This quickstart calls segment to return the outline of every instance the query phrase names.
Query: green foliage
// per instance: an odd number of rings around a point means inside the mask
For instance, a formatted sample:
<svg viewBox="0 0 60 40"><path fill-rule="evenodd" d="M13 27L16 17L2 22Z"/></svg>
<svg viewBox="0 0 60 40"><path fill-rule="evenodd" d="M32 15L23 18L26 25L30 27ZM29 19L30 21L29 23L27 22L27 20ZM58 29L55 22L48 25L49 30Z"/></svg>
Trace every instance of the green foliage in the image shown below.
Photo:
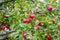
<svg viewBox="0 0 60 40"><path fill-rule="evenodd" d="M34 0L15 0L14 4L13 2L4 3L5 5L4 6L5 6L5 9L4 10L0 10L0 20L8 24L8 25L10 25L10 28L11 30L16 30L16 32L9 35L8 35L10 40L18 40L18 39L26 40L22 37L22 33L24 33L24 32L28 34L27 38L30 38L31 40L46 40L45 36L49 33L49 34L51 34L52 37L52 40L60 40L60 35L59 32L60 32L60 24L59 23L60 23L60 20L59 19L60 19L59 15L60 15L60 1L56 2L57 0L45 0L42 2L41 1L37 0L34 1ZM22 21L24 18L28 18L30 13L34 13L35 14L35 18L34 19L32 19L32 21L30 23L24 23ZM39 30L36 29L35 26L39 23L39 21L42 21L43 22L43 26L41 26ZM47 9L49 5L52 5L53 6L53 10L52 11L48 11L48 9ZM9 15L8 18L3 17L3 14L6 13L8 15ZM52 23L51 19L52 20L52 18L55 18L56 19L56 22L55 23ZM12 5L14 5L14 8L12 8ZM56 31L58 31L58 34L56 34ZM39 12L36 12L36 11L39 11ZM12 39L10 39L10 36ZM9 21L7 21L8 19ZM0 26L2 26L2 24ZM21 34L20 33L21 32ZM32 35L34 35L32 36ZM22 37L22 38L21 37ZM14 39L13 39L14 38Z"/></svg>

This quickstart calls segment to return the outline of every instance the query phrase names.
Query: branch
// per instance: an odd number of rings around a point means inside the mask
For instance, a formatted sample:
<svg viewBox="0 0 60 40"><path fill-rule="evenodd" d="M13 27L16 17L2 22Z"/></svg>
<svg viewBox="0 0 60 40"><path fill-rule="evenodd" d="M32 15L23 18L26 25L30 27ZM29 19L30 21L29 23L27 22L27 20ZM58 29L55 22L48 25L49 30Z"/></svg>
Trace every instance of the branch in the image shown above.
<svg viewBox="0 0 60 40"><path fill-rule="evenodd" d="M6 36L0 36L0 40L2 40L6 39Z"/></svg>
<svg viewBox="0 0 60 40"><path fill-rule="evenodd" d="M4 32L2 33L1 31L0 36L2 36L15 32L15 30L11 30L11 31Z"/></svg>
<svg viewBox="0 0 60 40"><path fill-rule="evenodd" d="M45 14L48 13L43 10L35 9L37 10L34 10L35 13L41 14Z"/></svg>

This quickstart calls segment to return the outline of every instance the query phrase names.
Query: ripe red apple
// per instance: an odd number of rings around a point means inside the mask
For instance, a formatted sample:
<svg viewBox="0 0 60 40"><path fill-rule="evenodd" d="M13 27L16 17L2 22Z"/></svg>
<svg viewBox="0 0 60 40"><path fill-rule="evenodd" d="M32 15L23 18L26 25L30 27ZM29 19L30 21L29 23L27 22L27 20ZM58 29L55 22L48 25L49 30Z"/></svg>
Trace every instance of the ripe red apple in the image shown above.
<svg viewBox="0 0 60 40"><path fill-rule="evenodd" d="M9 29L11 28L7 25L5 25L5 28Z"/></svg>
<svg viewBox="0 0 60 40"><path fill-rule="evenodd" d="M48 35L46 36L47 40L52 40L52 39L50 34L46 34Z"/></svg>
<svg viewBox="0 0 60 40"><path fill-rule="evenodd" d="M0 27L0 30L4 30L6 28L4 27Z"/></svg>
<svg viewBox="0 0 60 40"><path fill-rule="evenodd" d="M44 25L43 24L41 20L38 24L40 26Z"/></svg>
<svg viewBox="0 0 60 40"><path fill-rule="evenodd" d="M8 17L8 16L5 12L3 15L4 17Z"/></svg>
<svg viewBox="0 0 60 40"><path fill-rule="evenodd" d="M26 38L27 36L26 32L25 34L24 32L23 37Z"/></svg>
<svg viewBox="0 0 60 40"><path fill-rule="evenodd" d="M41 27L37 25L36 28L37 29L39 29Z"/></svg>
<svg viewBox="0 0 60 40"><path fill-rule="evenodd" d="M26 19L29 24L31 22L31 18L28 18Z"/></svg>
<svg viewBox="0 0 60 40"><path fill-rule="evenodd" d="M52 23L55 23L56 21L56 19L54 18L52 18Z"/></svg>
<svg viewBox="0 0 60 40"><path fill-rule="evenodd" d="M48 10L51 11L52 11L53 7L54 6L48 6Z"/></svg>
<svg viewBox="0 0 60 40"><path fill-rule="evenodd" d="M31 19L35 18L35 14L31 13L30 16L30 18L33 18Z"/></svg>
<svg viewBox="0 0 60 40"><path fill-rule="evenodd" d="M23 19L23 23L26 23L27 21L27 19Z"/></svg>

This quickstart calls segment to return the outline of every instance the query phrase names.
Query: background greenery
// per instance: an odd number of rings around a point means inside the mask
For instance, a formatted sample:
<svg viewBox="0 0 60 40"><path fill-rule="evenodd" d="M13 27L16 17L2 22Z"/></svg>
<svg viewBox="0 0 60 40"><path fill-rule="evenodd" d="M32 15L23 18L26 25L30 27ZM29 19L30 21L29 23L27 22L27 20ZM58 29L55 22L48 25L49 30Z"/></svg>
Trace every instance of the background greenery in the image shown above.
<svg viewBox="0 0 60 40"><path fill-rule="evenodd" d="M9 25L11 30L15 30L16 32L13 33L8 35L9 40L22 40L20 39L24 40L27 40L28 38L32 40L46 40L45 35L46 37L47 33L51 34L52 38L52 40L60 40L60 0L42 0L44 1L36 0L15 0L15 2L11 1L13 2L7 2L3 3L4 7L4 10L0 10L0 20ZM31 13L31 12L35 14L35 18L31 20L33 21L29 23L24 23L21 21L25 18L28 18L30 13ZM43 27L42 25L39 30L36 30L35 27L38 23L40 21L44 22L43 23ZM54 6L53 7L53 10L52 11L48 11L47 7L50 5ZM27 39L26 39L22 37L22 33L24 33L24 32L28 34ZM56 23L53 24L51 21L52 18L56 18ZM8 18L3 17L4 12L5 13L8 15L9 15ZM56 31L58 31L58 34L56 34ZM2 26L1 22L0 25L1 26ZM0 5L1 8L0 9L2 8ZM9 0L7 0L7 1L8 1ZM8 22L8 20L9 20L9 21ZM4 29L4 31L5 31L5 30ZM32 35L33 35L33 36L32 37Z"/></svg>

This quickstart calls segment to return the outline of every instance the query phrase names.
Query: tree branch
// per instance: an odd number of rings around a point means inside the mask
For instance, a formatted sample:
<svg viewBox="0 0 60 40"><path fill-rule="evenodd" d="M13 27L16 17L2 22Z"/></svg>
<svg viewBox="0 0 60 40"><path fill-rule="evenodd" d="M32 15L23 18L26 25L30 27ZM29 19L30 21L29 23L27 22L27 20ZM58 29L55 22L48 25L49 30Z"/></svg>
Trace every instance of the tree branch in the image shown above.
<svg viewBox="0 0 60 40"><path fill-rule="evenodd" d="M2 36L15 32L15 30L10 30L12 31L2 32L4 33L0 32L0 36Z"/></svg>

